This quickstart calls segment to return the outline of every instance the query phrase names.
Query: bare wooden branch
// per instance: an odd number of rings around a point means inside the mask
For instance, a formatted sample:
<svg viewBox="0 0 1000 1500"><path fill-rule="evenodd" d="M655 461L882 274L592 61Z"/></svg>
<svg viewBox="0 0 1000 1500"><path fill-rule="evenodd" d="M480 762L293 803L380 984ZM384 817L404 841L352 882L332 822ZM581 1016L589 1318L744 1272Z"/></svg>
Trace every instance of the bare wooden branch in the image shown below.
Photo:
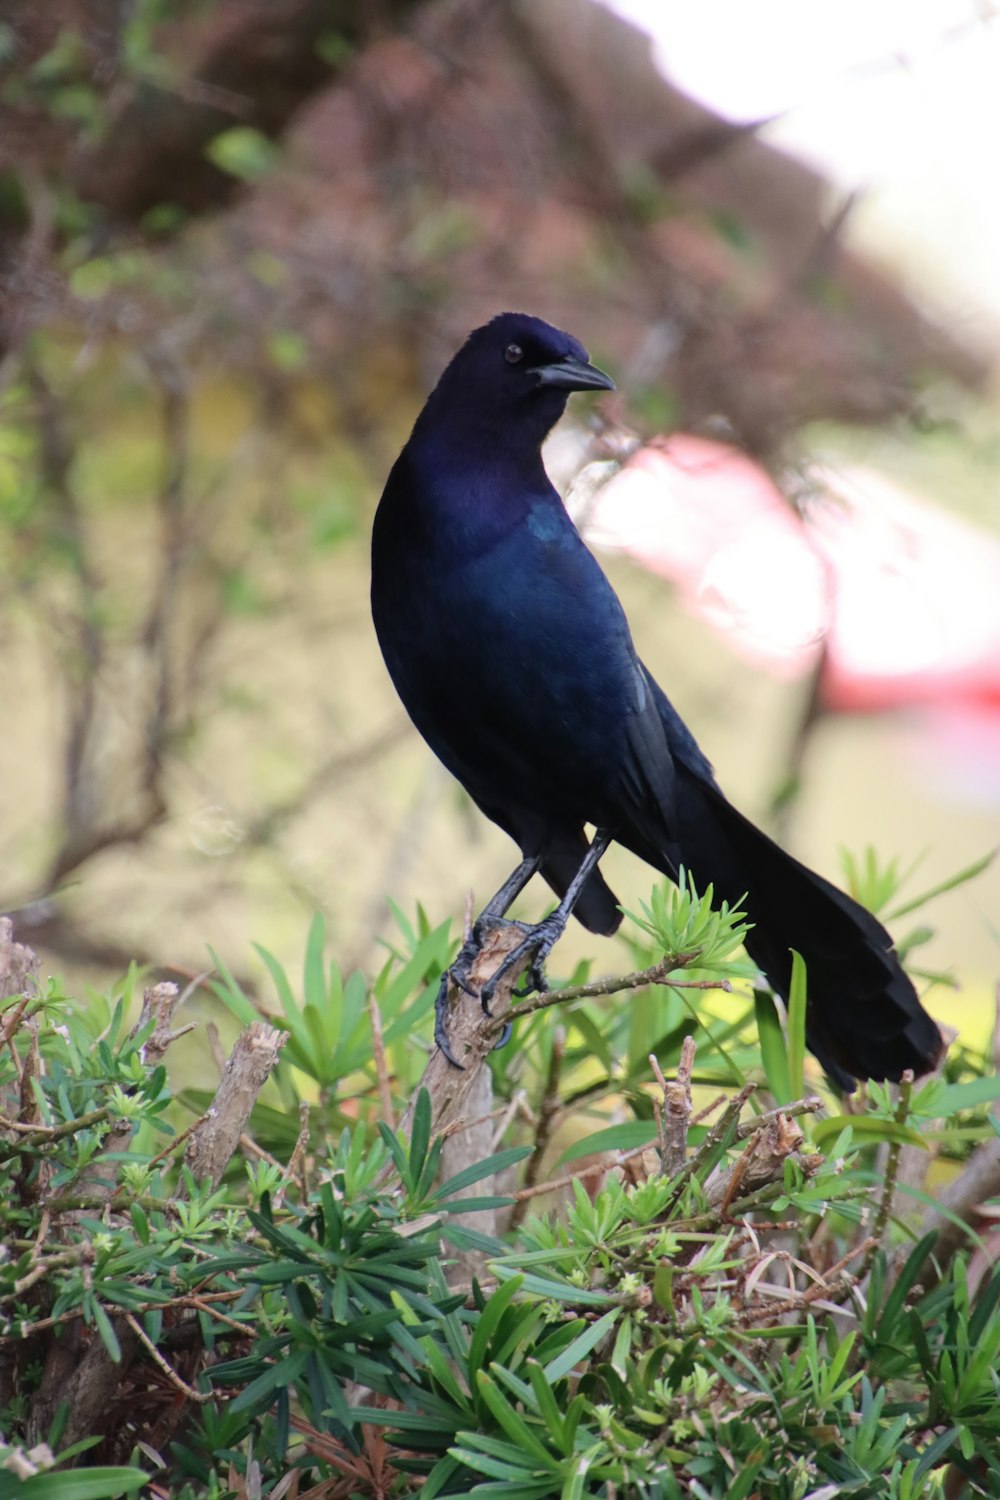
<svg viewBox="0 0 1000 1500"><path fill-rule="evenodd" d="M823 1155L807 1155L800 1152L805 1139L801 1129L787 1112L776 1111L762 1124L759 1120L739 1158L729 1167L712 1175L706 1186L706 1201L725 1217L737 1195L744 1196L768 1184L783 1180L785 1160L791 1159L797 1162L808 1175L823 1163Z"/></svg>
<svg viewBox="0 0 1000 1500"><path fill-rule="evenodd" d="M28 946L15 941L13 923L9 917L0 917L0 998L19 996L29 998L35 994L39 961L34 951ZM0 1033L0 1046L5 1045L16 1029L20 1015L23 1011L23 1005L13 1018L9 1019Z"/></svg>
<svg viewBox="0 0 1000 1500"><path fill-rule="evenodd" d="M663 1098L664 1132L662 1168L665 1174L672 1177L684 1167L687 1154L687 1138L692 1109L691 1083L696 1050L694 1038L688 1034L683 1042L675 1080L667 1081L663 1076L655 1059L651 1056L650 1060L661 1084Z"/></svg>
<svg viewBox="0 0 1000 1500"><path fill-rule="evenodd" d="M288 1033L255 1021L241 1033L234 1046L212 1105L189 1139L185 1154L185 1161L197 1180L207 1179L213 1187L219 1182L237 1147L256 1099L275 1065Z"/></svg>
<svg viewBox="0 0 1000 1500"><path fill-rule="evenodd" d="M472 1086L466 1099L465 1108L473 1118L462 1127L447 1134L442 1150L441 1175L446 1180L489 1156L492 1151L492 1110L493 1096L491 1071L487 1066L480 1066L475 1073ZM486 1265L486 1256L479 1250L458 1250L448 1268L447 1277L450 1284L469 1281L482 1273ZM489 1208L462 1215L462 1226L494 1237L497 1231L496 1210ZM495 1178L491 1174L476 1185L475 1191L478 1196L492 1196L496 1190Z"/></svg>
<svg viewBox="0 0 1000 1500"><path fill-rule="evenodd" d="M120 1364L111 1360L101 1340L85 1334L79 1322L71 1323L61 1338L51 1342L41 1382L31 1410L30 1430L35 1440L42 1440L49 1430L56 1411L64 1404L69 1413L63 1437L68 1445L101 1430L104 1416L119 1390L123 1375L134 1359L138 1346L134 1333L120 1317L114 1323L121 1354Z"/></svg>
<svg viewBox="0 0 1000 1500"><path fill-rule="evenodd" d="M419 1083L430 1093L435 1133L444 1132L465 1115L488 1113L483 1110L470 1110L468 1106L477 1073L495 1044L495 1029L510 1013L511 993L522 971L520 966L503 977L494 1000L492 1018L485 1015L477 1001L453 982L449 987L449 1036L453 1051L463 1066L454 1068L435 1047ZM468 974L470 987L477 992L494 974L507 954L520 944L524 936L519 928L509 924L489 929ZM400 1121L400 1128L407 1131L417 1090Z"/></svg>
<svg viewBox="0 0 1000 1500"><path fill-rule="evenodd" d="M920 1280L926 1288L935 1285L958 1251L968 1244L969 1238L964 1226L975 1227L981 1205L1000 1193L1000 1138L990 1138L976 1149L958 1178L944 1188L938 1196L942 1208L955 1218L947 1217L944 1212L932 1212L924 1222L923 1232L934 1231L937 1236L932 1255L926 1264Z"/></svg>
<svg viewBox="0 0 1000 1500"><path fill-rule="evenodd" d="M150 1067L156 1066L161 1060L177 1033L172 1030L172 1016L180 1000L179 988L174 982L164 981L144 990L139 1018L129 1035L136 1036L152 1021L153 1029L141 1050L143 1061Z"/></svg>
<svg viewBox="0 0 1000 1500"><path fill-rule="evenodd" d="M732 986L728 980L683 980L670 977L678 970L694 963L701 956L700 949L692 952L666 956L648 969L623 976L611 977L555 991L546 991L510 1009L503 1020L515 1020L547 1008L579 999L611 995L630 989L664 983L673 987L705 990L716 989L731 992ZM493 1029L499 1029L499 1018Z"/></svg>

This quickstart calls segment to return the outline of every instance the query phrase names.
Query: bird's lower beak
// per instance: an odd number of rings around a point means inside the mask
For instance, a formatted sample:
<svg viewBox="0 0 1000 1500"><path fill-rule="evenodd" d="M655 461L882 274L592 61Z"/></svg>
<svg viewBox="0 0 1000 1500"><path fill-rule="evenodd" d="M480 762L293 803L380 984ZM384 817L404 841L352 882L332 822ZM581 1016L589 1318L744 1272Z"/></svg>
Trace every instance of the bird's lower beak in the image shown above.
<svg viewBox="0 0 1000 1500"><path fill-rule="evenodd" d="M537 374L540 385L557 387L567 391L600 390L616 390L615 383L611 377L596 367L572 356L567 355L564 359L534 368L533 373Z"/></svg>

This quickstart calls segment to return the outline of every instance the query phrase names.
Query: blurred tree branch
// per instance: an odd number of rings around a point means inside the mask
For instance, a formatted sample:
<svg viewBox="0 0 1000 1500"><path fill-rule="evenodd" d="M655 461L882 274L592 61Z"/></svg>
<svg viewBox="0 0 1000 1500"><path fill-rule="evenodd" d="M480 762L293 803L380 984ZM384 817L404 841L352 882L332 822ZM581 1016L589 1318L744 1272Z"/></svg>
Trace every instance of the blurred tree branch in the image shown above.
<svg viewBox="0 0 1000 1500"><path fill-rule="evenodd" d="M220 208L239 190L240 180L216 165L205 153L211 139L234 124L252 128L270 139L277 139L303 104L347 67L371 38L401 25L425 0L284 0L280 5L217 0L197 11L187 7L144 37L131 8L109 0L57 0L43 7L21 0L7 23L17 50L14 63L34 78L35 88L20 91L0 109L0 130L21 154L31 140L50 168L59 172L80 199L102 210L109 227L139 227L147 211L168 201L190 215ZM87 141L78 139L78 117L53 115L48 107L50 92L42 84L85 80L103 106L101 125Z"/></svg>

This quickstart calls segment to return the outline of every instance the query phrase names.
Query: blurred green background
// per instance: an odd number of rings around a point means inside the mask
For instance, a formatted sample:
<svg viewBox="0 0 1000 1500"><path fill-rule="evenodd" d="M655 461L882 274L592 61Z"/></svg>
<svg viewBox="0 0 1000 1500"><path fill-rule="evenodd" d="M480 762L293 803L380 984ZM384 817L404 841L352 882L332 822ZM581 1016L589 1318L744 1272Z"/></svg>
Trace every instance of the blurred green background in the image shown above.
<svg viewBox="0 0 1000 1500"><path fill-rule="evenodd" d="M854 235L854 197L773 143L766 122L729 120L689 97L659 71L645 35L591 0L237 3L233 0L55 0L7 5L0 20L0 702L0 904L50 969L100 984L132 960L193 976L212 945L250 983L261 977L251 940L291 960L313 912L323 911L339 964L370 969L395 928L390 901L459 923L469 886L485 897L511 865L513 850L434 763L406 722L379 660L367 608L369 526L385 475L429 386L467 330L504 307L525 308L572 330L619 382L618 398L575 413L576 443L553 456L563 474L673 432L709 435L752 455L795 506L794 476L811 462L879 474L998 535L1000 461L994 327L942 315L936 288L899 254L906 236ZM839 879L838 846L921 862L908 890L918 893L984 854L997 842L1000 764L976 780L933 715L948 704L876 714L808 713L813 680L781 680L737 657L665 580L617 557L607 561L644 657L700 738L732 798L765 824L791 769L801 773L780 832L799 855ZM963 989L932 991L932 1012L985 1038L1000 961L1000 871L939 899L926 967L955 970ZM652 873L616 850L607 868L626 906L648 891ZM556 957L564 973L585 953L611 969L624 951L575 933ZM999 746L1000 688L975 701Z"/></svg>

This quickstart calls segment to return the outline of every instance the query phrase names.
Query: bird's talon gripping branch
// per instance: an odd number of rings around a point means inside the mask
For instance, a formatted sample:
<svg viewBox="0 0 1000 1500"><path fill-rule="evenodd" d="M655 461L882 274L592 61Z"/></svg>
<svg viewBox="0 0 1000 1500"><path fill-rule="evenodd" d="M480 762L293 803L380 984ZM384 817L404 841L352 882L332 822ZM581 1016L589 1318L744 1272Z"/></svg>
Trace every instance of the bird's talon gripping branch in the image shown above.
<svg viewBox="0 0 1000 1500"><path fill-rule="evenodd" d="M499 1038L494 1044L493 1050L498 1050L504 1047L510 1039L512 1032L512 1024L507 1021L504 1025Z"/></svg>
<svg viewBox="0 0 1000 1500"><path fill-rule="evenodd" d="M452 977L450 970L445 970L442 975L435 1003L435 1016L434 1039L437 1046L449 1064L461 1070L463 1066L454 1055L451 1049L447 1029L449 984Z"/></svg>

